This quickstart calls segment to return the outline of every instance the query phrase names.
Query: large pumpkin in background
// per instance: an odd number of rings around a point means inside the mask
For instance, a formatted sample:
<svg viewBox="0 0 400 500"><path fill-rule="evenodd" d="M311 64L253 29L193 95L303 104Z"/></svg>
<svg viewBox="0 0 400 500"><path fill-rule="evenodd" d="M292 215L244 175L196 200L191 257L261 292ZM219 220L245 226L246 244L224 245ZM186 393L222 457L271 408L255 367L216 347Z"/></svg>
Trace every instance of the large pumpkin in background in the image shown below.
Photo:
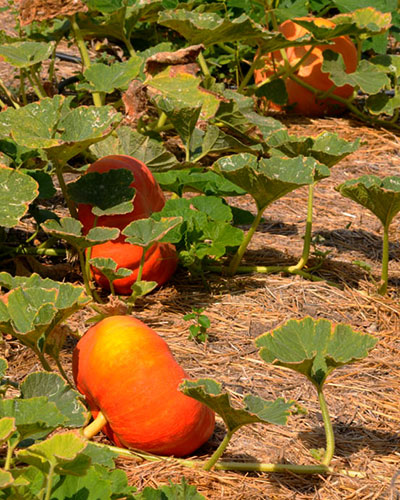
<svg viewBox="0 0 400 500"><path fill-rule="evenodd" d="M328 73L322 72L323 52L328 49L342 55L347 73L356 71L358 58L356 47L348 36L341 36L332 40L333 44L323 44L314 47L309 55L295 73L298 78L320 91L328 91L333 85ZM290 111L307 116L337 115L344 111L346 106L331 98L319 99L310 91L288 77L285 82L288 98L287 106ZM265 67L255 70L254 77L256 84L260 84L283 66L283 60L280 51L275 51L263 57ZM279 26L279 31L289 40L297 40L309 31L291 20L287 20ZM303 46L301 47L292 47L285 49L289 63L293 65L307 53L311 46ZM317 26L332 28L336 25L330 20L322 18L303 17L298 20L313 21ZM345 85L335 89L334 94L344 98L350 97L353 92L353 86ZM282 107L274 103L269 103L270 110L280 111Z"/></svg>
<svg viewBox="0 0 400 500"><path fill-rule="evenodd" d="M115 227L122 230L132 221L149 217L152 213L162 210L165 204L165 197L160 187L149 169L142 161L127 155L109 155L98 160L89 166L86 173L96 172L100 173L104 173L114 169L127 169L132 172L134 179L130 186L136 189L136 193L133 202L133 210L127 214L104 216L98 217L97 226ZM92 205L82 203L78 205L78 217L83 226L85 234L93 227L95 217L92 211Z"/></svg>
<svg viewBox="0 0 400 500"><path fill-rule="evenodd" d="M153 330L139 320L129 316L111 316L91 327L78 342L73 353L73 374L77 389L84 395L94 418L101 411L108 423L103 429L107 436L117 445L163 455L183 456L192 453L210 438L213 432L215 423L215 414L210 408L179 391L178 386L188 376L174 358L166 342Z"/></svg>

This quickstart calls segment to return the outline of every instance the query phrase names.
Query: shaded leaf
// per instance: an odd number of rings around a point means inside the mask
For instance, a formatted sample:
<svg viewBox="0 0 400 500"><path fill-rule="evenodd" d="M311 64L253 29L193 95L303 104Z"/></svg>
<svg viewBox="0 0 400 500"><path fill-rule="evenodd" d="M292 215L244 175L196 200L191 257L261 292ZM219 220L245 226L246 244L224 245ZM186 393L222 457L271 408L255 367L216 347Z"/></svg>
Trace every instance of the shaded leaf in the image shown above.
<svg viewBox="0 0 400 500"><path fill-rule="evenodd" d="M0 164L0 183L1 187L0 194L0 226L8 227L10 228L18 224L20 218L27 213L29 204L39 195L38 184L31 176Z"/></svg>
<svg viewBox="0 0 400 500"><path fill-rule="evenodd" d="M356 332L348 325L339 324L334 327L330 322L324 319L316 320L308 317L301 320L290 320L280 327L257 338L255 342L260 349L259 354L265 362L290 368L306 376L317 388L321 388L327 377L335 368L365 358L378 341L370 335Z"/></svg>
<svg viewBox="0 0 400 500"><path fill-rule="evenodd" d="M384 227L388 227L395 216L400 210L400 176L393 176L382 178L372 175L367 175L355 179L351 179L341 184L335 188L341 194L346 197L351 199L369 210L380 220Z"/></svg>

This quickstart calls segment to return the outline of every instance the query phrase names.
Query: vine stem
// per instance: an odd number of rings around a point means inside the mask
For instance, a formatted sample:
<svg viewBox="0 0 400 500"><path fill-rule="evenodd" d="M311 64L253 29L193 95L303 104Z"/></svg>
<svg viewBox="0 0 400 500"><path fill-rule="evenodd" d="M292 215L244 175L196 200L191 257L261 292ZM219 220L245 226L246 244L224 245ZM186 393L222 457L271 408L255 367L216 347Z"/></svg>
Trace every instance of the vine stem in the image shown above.
<svg viewBox="0 0 400 500"><path fill-rule="evenodd" d="M260 222L264 211L266 207L262 207L264 208L259 209L253 222L249 230L245 236L242 242L232 260L229 266L228 271L228 275L233 276L236 272L240 262L246 250L248 245Z"/></svg>
<svg viewBox="0 0 400 500"><path fill-rule="evenodd" d="M209 76L211 75L207 64L203 54L201 51L198 56L198 61L200 65L202 71L205 76Z"/></svg>
<svg viewBox="0 0 400 500"><path fill-rule="evenodd" d="M78 217L77 211L75 205L68 195L67 188L62 172L63 168L64 165L57 163L56 166L56 174L62 193L65 200L71 216L77 219Z"/></svg>
<svg viewBox="0 0 400 500"><path fill-rule="evenodd" d="M229 443L232 437L234 431L228 431L224 438L218 447L212 455L209 460L207 460L203 467L203 469L207 471L211 470L212 467L214 467L216 463L222 455Z"/></svg>
<svg viewBox="0 0 400 500"><path fill-rule="evenodd" d="M107 420L103 413L99 411L95 419L88 425L84 428L83 433L84 437L88 439L92 438L94 436L107 424Z"/></svg>
<svg viewBox="0 0 400 500"><path fill-rule="evenodd" d="M388 277L389 255L389 224L385 224L383 227L383 235L382 258L382 264L381 279L382 283L377 292L381 295L385 295L387 291L388 281Z"/></svg>
<svg viewBox="0 0 400 500"><path fill-rule="evenodd" d="M318 397L319 402L322 414L326 437L326 447L324 456L321 464L328 467L333 457L335 446L335 441L332 423L330 417L328 407L321 387L317 387Z"/></svg>
<svg viewBox="0 0 400 500"><path fill-rule="evenodd" d="M137 276L136 282L138 282L140 281L142 277L145 260L145 255L148 248L147 247L143 247L143 251L142 253Z"/></svg>
<svg viewBox="0 0 400 500"><path fill-rule="evenodd" d="M307 216L306 223L306 229L304 237L304 241L302 255L300 259L296 265L288 267L288 272L292 273L293 272L300 270L305 266L307 262L309 257L312 235L313 202L314 192L314 183L309 185L308 196Z"/></svg>
<svg viewBox="0 0 400 500"><path fill-rule="evenodd" d="M91 61L89 55L83 36L76 19L76 13L75 15L70 16L70 20L75 39L83 62L84 69L88 69L91 65ZM92 97L93 95L93 101L95 106L100 107L102 106L102 100L100 92L93 92Z"/></svg>
<svg viewBox="0 0 400 500"><path fill-rule="evenodd" d="M90 282L88 276L86 272L86 263L84 253L81 248L77 247L76 248L78 255L84 283L85 290L89 297L94 298L92 290L90 286Z"/></svg>
<svg viewBox="0 0 400 500"><path fill-rule="evenodd" d="M55 466L55 464L50 464L49 471L47 475L46 487L46 491L44 499L46 500L50 500L51 496L52 485L53 481L53 477Z"/></svg>
<svg viewBox="0 0 400 500"><path fill-rule="evenodd" d="M11 93L7 87L4 83L2 79L0 77L0 87L3 91L12 104L16 109L20 108L20 106Z"/></svg>

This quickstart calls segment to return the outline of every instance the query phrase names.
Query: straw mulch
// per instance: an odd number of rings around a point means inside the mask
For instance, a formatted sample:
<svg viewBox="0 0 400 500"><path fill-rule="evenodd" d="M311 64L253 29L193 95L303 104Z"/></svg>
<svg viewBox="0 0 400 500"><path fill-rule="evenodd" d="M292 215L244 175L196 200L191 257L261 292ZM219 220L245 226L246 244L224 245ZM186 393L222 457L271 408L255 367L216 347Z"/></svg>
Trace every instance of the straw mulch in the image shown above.
<svg viewBox="0 0 400 500"><path fill-rule="evenodd" d="M298 476L291 474L271 474L192 470L172 461L151 462L121 458L117 465L126 471L131 482L139 489L166 483L170 480L179 482L183 476L209 500L302 499L399 499L400 485L400 393L400 303L400 247L398 241L400 217L395 218L391 229L390 282L387 297L377 296L374 281L379 281L382 235L379 221L364 209L339 195L333 188L342 181L365 174L399 175L399 138L389 131L373 129L347 118L317 120L291 119L286 122L292 134L315 135L325 130L334 131L345 139L361 138L362 144L359 150L333 168L331 177L320 182L316 187L313 234L320 237L316 247L320 252L330 251L318 273L323 281L314 282L287 275L241 275L230 279L214 274L206 275L208 289L200 279L191 279L180 269L170 283L138 303L134 314L155 329L169 344L177 359L192 377L210 377L222 382L239 406L242 395L250 393L268 399L282 397L296 400L307 412L291 416L287 427L256 425L243 427L233 438L223 459L305 464L315 463L308 450L325 446L321 416L315 391L303 377L285 369L269 366L261 360L254 345L254 338L292 318L309 316L349 324L356 330L374 335L380 340L369 356L361 362L338 369L328 378L325 391L335 430L336 450L332 464L337 472L329 476ZM268 209L245 257L246 262L256 264L295 263L301 254L307 202L307 188L302 188L279 200ZM13 340L2 346L10 365L10 375L19 379L39 367L32 354ZM189 323L182 319L194 307L203 307L211 322L209 341L204 345L188 340ZM198 453L201 458L208 458L224 435L223 424L219 421L213 437ZM69 343L63 351L64 364L69 369L73 343ZM254 211L251 198L246 197L232 201ZM372 267L371 276L353 262L364 261ZM84 331L84 316L80 315L72 319ZM348 477L343 470L357 471L359 477ZM337 284L331 287L325 280Z"/></svg>

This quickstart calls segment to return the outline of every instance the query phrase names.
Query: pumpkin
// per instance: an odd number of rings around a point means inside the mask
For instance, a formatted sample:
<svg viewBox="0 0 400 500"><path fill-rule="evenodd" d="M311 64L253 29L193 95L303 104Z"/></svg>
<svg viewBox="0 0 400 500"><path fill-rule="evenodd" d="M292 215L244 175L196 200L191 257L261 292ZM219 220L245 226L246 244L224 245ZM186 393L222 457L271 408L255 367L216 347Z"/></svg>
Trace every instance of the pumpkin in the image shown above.
<svg viewBox="0 0 400 500"><path fill-rule="evenodd" d="M328 49L342 55L347 73L351 73L356 70L358 58L356 47L348 36L341 36L332 40L332 45L324 44L315 46L307 58L295 73L298 78L320 91L327 91L334 85L327 73L322 72L323 51ZM345 105L331 98L317 99L314 93L289 78L284 81L288 95L287 109L306 116L321 116L325 114L335 115L344 111ZM254 73L255 83L259 84L283 67L283 60L280 51L275 51L263 57L265 65L262 69L256 69ZM287 20L279 26L279 31L289 40L296 40L309 32L291 20ZM292 47L285 49L289 63L293 65L309 51L310 45L300 47ZM333 94L344 98L348 98L352 95L354 88L348 84L335 89ZM322 18L310 18L302 17L298 20L309 20L322 27L332 27L336 26L331 20ZM283 107L269 102L270 110L280 111Z"/></svg>
<svg viewBox="0 0 400 500"><path fill-rule="evenodd" d="M117 264L117 269L121 267L131 269L133 272L129 277L117 279L113 282L116 293L122 295L130 295L132 292L131 287L138 277L139 266L143 251L142 247L128 243L122 239L113 240L92 247L91 252L91 258L112 258ZM174 245L167 243L161 243L157 242L148 249L146 253L142 276L142 280L149 281L156 281L159 286L166 282L172 275L175 271L178 263L177 253ZM92 274L97 284L104 289L109 290L109 281L99 270L92 266L91 268Z"/></svg>
<svg viewBox="0 0 400 500"><path fill-rule="evenodd" d="M91 327L78 342L73 353L73 375L77 388L85 397L94 418L101 412L107 422L103 430L110 440L118 446L137 449L155 454L181 456L191 454L211 437L215 424L215 413L203 404L185 395L178 390L178 385L188 376L174 358L166 342L152 329L139 320L128 316L110 316Z"/></svg>
<svg viewBox="0 0 400 500"><path fill-rule="evenodd" d="M139 160L127 155L109 155L98 160L89 166L86 173L96 172L100 173L104 173L114 169L127 169L133 173L134 179L130 186L136 189L135 196L133 202L133 209L130 213L98 217L96 226L116 227L122 230L132 221L148 217L154 212L158 212L164 207L165 201L164 195L160 187L151 172L145 164ZM94 223L95 217L91 210L93 206L82 203L78 205L78 217L83 226L85 234L93 227Z"/></svg>

